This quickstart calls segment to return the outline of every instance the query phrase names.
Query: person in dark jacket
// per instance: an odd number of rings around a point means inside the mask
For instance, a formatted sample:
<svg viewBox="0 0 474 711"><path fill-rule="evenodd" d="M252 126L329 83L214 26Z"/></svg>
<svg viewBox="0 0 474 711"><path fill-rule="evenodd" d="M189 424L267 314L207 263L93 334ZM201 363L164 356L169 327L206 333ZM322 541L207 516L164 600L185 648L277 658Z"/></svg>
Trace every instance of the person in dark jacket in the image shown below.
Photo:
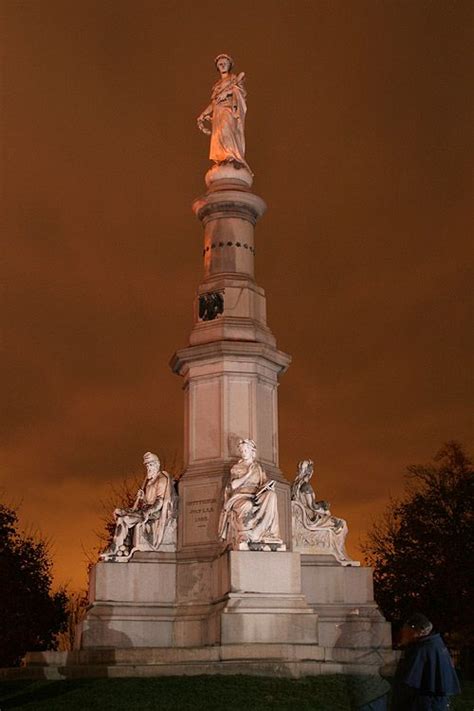
<svg viewBox="0 0 474 711"><path fill-rule="evenodd" d="M420 613L414 613L405 623L402 629L401 644L405 649L404 654L398 664L394 682L391 711L446 711L449 707L449 696L460 693L459 682L449 653L440 635L433 632L433 626L426 616Z"/></svg>

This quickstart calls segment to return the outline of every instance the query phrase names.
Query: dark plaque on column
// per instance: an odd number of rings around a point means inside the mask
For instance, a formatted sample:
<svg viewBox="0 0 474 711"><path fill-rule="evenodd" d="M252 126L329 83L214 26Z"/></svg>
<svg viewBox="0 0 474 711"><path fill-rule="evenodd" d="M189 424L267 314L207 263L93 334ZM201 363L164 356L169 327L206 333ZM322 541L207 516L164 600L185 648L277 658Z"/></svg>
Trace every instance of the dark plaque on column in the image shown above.
<svg viewBox="0 0 474 711"><path fill-rule="evenodd" d="M214 320L217 316L223 313L224 305L224 301L223 294L219 292L210 292L199 296L199 318L204 321Z"/></svg>

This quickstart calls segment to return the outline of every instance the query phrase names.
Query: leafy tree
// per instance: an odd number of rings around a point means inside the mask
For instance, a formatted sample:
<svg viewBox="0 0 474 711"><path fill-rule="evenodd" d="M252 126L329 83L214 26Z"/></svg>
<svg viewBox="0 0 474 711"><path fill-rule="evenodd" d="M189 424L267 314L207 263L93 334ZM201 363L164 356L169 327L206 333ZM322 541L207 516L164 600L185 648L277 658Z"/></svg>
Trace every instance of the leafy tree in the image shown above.
<svg viewBox="0 0 474 711"><path fill-rule="evenodd" d="M21 534L18 529L18 517L15 510L0 502L0 667L18 665L26 651L53 648L55 634L61 632L66 623L66 614L67 595L64 589L52 594L51 589L52 580L51 571L52 565L46 541L36 536Z"/></svg>
<svg viewBox="0 0 474 711"><path fill-rule="evenodd" d="M383 518L372 527L364 548L367 563L374 568L374 584L376 600L387 618L393 622L400 622L412 611L423 611L452 646L463 646L474 642L474 625L472 618L474 579L474 471L470 460L459 443L450 440L436 455L432 463L427 465L413 465L408 467L405 495L399 500L391 500Z"/></svg>

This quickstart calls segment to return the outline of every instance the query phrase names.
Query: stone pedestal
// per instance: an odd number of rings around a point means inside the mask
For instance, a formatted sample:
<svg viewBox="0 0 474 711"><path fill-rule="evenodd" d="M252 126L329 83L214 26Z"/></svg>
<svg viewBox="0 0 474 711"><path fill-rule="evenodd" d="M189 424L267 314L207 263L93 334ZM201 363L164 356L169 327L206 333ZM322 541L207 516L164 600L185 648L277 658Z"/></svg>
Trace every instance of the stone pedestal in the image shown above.
<svg viewBox="0 0 474 711"><path fill-rule="evenodd" d="M91 606L82 625L78 648L195 647L217 644L317 644L317 616L307 603L301 589L301 567L299 553L278 552L226 551L217 556L205 558L201 556L178 558L175 554L139 553L126 565L108 562L96 564L91 571L89 597Z"/></svg>
<svg viewBox="0 0 474 711"><path fill-rule="evenodd" d="M221 614L221 644L317 644L317 616L308 605L301 589L300 557L298 553L284 552L265 553L267 552L233 551L229 555L230 577L230 590L226 604Z"/></svg>
<svg viewBox="0 0 474 711"><path fill-rule="evenodd" d="M373 602L371 569L338 566L330 556L301 556L297 553L234 551L204 561L203 556L183 560L161 557L145 563L150 554L141 554L144 558L126 564L98 563L92 578L92 607L83 629L81 648L73 652L35 652L27 654L26 665L20 670L23 677L55 679L106 676L111 677L210 674L237 674L291 676L343 673L377 676L380 668L396 658L391 649L390 629Z"/></svg>
<svg viewBox="0 0 474 711"><path fill-rule="evenodd" d="M110 562L99 562L91 568L89 584L89 602L91 606L81 625L80 633L77 637L77 646L82 649L111 647L118 648L170 646L174 644L174 623L176 616L177 595L176 576L176 553L140 553L134 555L132 560L125 564Z"/></svg>
<svg viewBox="0 0 474 711"><path fill-rule="evenodd" d="M324 649L324 657L327 663L326 670L332 673L347 672L374 673L393 658L391 643L391 626L382 615L374 601L373 590L372 569L365 567L344 566L335 562L333 556L309 555L301 555L302 590L310 607L318 614L319 643Z"/></svg>

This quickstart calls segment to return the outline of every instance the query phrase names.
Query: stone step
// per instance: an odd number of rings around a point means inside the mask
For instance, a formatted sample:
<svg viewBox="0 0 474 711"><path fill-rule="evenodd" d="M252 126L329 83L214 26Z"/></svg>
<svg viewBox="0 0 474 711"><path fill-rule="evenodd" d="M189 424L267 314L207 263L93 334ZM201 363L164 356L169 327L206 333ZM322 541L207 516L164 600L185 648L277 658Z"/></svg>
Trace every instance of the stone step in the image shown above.
<svg viewBox="0 0 474 711"><path fill-rule="evenodd" d="M241 644L216 646L171 648L172 647L105 649L87 649L68 652L57 652L53 651L39 652L31 652L26 655L25 662L28 667L36 666L101 665L149 665L212 662L244 659L270 659L319 660L323 658L325 652L320 646L312 644L257 644L253 645Z"/></svg>
<svg viewBox="0 0 474 711"><path fill-rule="evenodd" d="M350 674L377 674L380 665L391 660L393 653L391 649L379 650L379 655L366 657L362 650L335 650L314 645L271 644L251 645L226 645L196 648L160 648L84 650L73 652L36 652L27 654L25 666L15 669L0 669L0 679L16 679L20 678L57 680L62 679L102 677L145 677L212 674L298 677L311 675L345 673Z"/></svg>
<svg viewBox="0 0 474 711"><path fill-rule="evenodd" d="M199 662L178 664L112 665L72 665L63 667L51 666L26 667L14 670L0 670L0 678L48 679L53 680L106 677L111 678L204 675L216 674L224 675L280 676L297 677L307 675L317 675L321 673L321 663L312 661L302 662L274 659L257 661L252 659L248 660L209 662Z"/></svg>

